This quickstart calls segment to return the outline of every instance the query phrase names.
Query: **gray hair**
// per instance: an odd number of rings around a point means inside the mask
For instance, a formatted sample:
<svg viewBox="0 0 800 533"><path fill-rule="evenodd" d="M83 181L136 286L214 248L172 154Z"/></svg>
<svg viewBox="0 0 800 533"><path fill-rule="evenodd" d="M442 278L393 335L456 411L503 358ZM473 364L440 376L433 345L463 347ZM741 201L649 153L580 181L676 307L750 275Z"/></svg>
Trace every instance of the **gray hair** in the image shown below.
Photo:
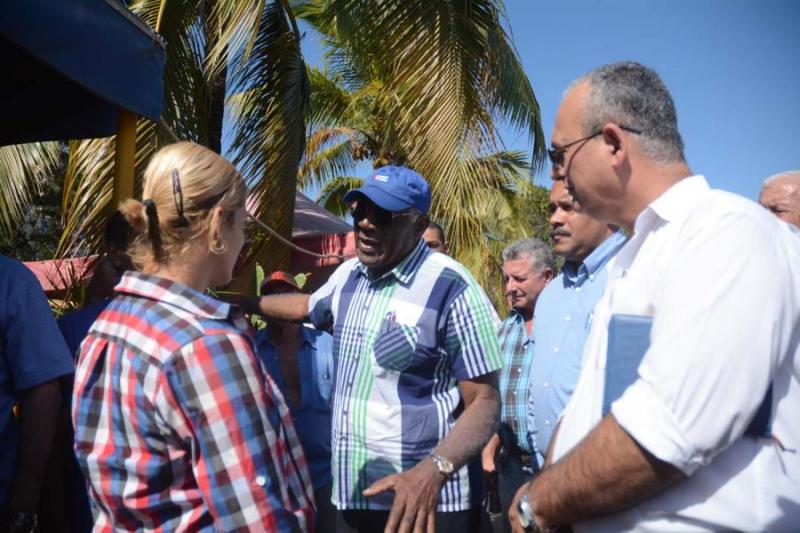
<svg viewBox="0 0 800 533"><path fill-rule="evenodd" d="M537 238L528 238L515 241L503 250L501 258L505 261L512 261L525 258L530 258L532 269L539 272L549 268L555 272L555 260L549 247L541 240Z"/></svg>
<svg viewBox="0 0 800 533"><path fill-rule="evenodd" d="M796 185L800 186L800 170L793 170L791 171L786 171L775 174L765 179L762 185L762 189L774 183L774 182L786 179L793 181Z"/></svg>
<svg viewBox="0 0 800 533"><path fill-rule="evenodd" d="M638 63L627 61L604 65L585 74L569 85L568 91L585 82L589 85L590 94L584 106L582 127L586 136L594 133L610 122L642 131L637 137L643 153L652 161L658 163L669 163L684 162L683 142L677 126L677 117L673 100L665 85L655 71Z"/></svg>

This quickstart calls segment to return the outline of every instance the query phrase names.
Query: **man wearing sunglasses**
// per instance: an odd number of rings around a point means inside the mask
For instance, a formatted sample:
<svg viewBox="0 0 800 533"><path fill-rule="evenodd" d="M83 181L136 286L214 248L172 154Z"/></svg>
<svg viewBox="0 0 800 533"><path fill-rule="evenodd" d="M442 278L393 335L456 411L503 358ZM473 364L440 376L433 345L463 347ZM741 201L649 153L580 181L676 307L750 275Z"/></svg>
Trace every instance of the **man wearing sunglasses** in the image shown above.
<svg viewBox="0 0 800 533"><path fill-rule="evenodd" d="M578 382L553 439L550 463L535 480L520 489L509 513L517 530L541 530L571 523L574 531L789 531L800 522L800 416L800 243L791 230L755 203L722 191L712 190L702 176L693 175L685 160L673 100L655 71L636 63L623 61L595 69L571 84L556 115L551 154L553 178L562 179L575 200L590 216L623 229L632 235L609 265L607 286L595 309Z"/></svg>
<svg viewBox="0 0 800 533"><path fill-rule="evenodd" d="M333 331L336 372L333 412L333 501L339 510L338 531L378 532L414 529L463 533L469 529L470 490L466 464L477 454L497 428L499 405L496 370L501 366L494 311L468 271L447 255L433 252L421 238L429 222L427 214L431 199L428 183L417 173L405 167L390 166L377 169L361 188L347 192L344 200L350 204L358 256L340 266L324 286L312 295L289 295L262 297L257 306L264 316L297 321L309 318L317 328Z"/></svg>

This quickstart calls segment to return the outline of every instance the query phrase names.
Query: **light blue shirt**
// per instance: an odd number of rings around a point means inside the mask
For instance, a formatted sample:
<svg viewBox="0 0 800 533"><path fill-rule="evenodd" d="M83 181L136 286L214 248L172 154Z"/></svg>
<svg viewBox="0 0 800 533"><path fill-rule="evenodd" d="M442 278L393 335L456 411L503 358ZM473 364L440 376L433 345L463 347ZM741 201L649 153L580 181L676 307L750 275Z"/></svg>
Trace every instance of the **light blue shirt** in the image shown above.
<svg viewBox="0 0 800 533"><path fill-rule="evenodd" d="M532 440L531 444L541 468L558 419L574 390L580 373L583 348L590 329L594 307L604 291L607 275L605 266L627 240L623 232L616 232L599 246L580 264L568 262L564 264L561 274L546 286L537 300L533 334L536 344L536 349L529 381L527 402L528 430Z"/></svg>
<svg viewBox="0 0 800 533"><path fill-rule="evenodd" d="M510 428L517 440L517 444L523 452L532 453L532 449L529 436L530 432L527 426L527 398L532 365L534 357L534 345L533 338L527 333L525 320L519 312L512 310L508 317L501 325L497 331L503 357L503 366L501 373L499 385L501 398L501 423L506 425Z"/></svg>
<svg viewBox="0 0 800 533"><path fill-rule="evenodd" d="M285 398L293 419L294 425L305 452L315 491L332 482L331 461L331 392L334 375L334 364L332 338L328 333L301 326L300 330L303 341L297 353L300 387L300 404L296 405L287 397ZM279 353L271 342L266 329L257 332L254 337L258 352L267 370L282 392L285 392L285 384L280 370Z"/></svg>

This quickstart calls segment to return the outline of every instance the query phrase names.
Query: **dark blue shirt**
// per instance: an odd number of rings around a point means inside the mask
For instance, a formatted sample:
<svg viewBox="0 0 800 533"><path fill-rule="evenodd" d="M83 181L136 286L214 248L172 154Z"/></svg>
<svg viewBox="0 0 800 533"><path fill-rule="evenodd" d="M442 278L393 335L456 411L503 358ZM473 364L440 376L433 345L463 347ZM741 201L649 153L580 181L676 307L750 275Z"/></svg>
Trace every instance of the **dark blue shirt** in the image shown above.
<svg viewBox="0 0 800 533"><path fill-rule="evenodd" d="M5 506L9 484L16 462L18 439L18 425L13 416L12 407L23 391L74 372L72 359L59 330L39 282L29 269L14 259L0 256L0 507Z"/></svg>
<svg viewBox="0 0 800 533"><path fill-rule="evenodd" d="M301 326L303 341L297 355L300 384L300 405L296 405L287 397L285 398L291 412L296 430L305 452L314 487L317 490L332 482L331 457L331 393L334 374L334 366L332 338L328 333ZM270 341L266 329L256 333L255 338L258 353L270 375L285 395L285 385L280 371L279 356L277 350Z"/></svg>
<svg viewBox="0 0 800 533"><path fill-rule="evenodd" d="M65 340L68 348L72 356L76 359L81 343L87 335L91 326L99 315L107 306L111 300L107 299L87 305L81 308L63 315L58 321L58 325Z"/></svg>

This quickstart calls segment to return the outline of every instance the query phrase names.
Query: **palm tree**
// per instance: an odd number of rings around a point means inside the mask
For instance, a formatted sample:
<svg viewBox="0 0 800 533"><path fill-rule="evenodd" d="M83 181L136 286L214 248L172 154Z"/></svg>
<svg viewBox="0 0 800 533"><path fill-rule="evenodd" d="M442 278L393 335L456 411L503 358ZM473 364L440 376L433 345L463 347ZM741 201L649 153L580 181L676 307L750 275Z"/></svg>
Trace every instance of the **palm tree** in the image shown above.
<svg viewBox="0 0 800 533"><path fill-rule="evenodd" d="M224 150L242 172L253 192L255 214L285 236L291 233L296 173L305 142L303 109L309 96L306 70L300 51L298 28L285 0L132 0L127 7L160 34L166 43L165 104L162 120L157 124L142 118L137 123L135 195L140 191L142 173L150 155L163 145L179 139L193 140L220 152ZM63 257L97 251L106 217L115 206L110 205L114 167L114 137L99 139L69 141L62 206L64 230L58 254ZM52 170L56 165L52 154L58 152L58 142L0 148L0 183L38 172ZM0 220L0 231L8 231L36 183L27 178L2 199L7 205ZM288 250L281 246L270 247L268 241L259 260L268 268L286 265ZM264 234L257 236L256 246L269 240ZM229 133L229 139L223 139L223 132Z"/></svg>
<svg viewBox="0 0 800 533"><path fill-rule="evenodd" d="M534 224L524 208L532 198L543 200L530 178L543 161L544 147L538 103L504 26L505 16L501 1L414 0L391 2L375 0L308 0L295 6L296 15L319 31L328 50L324 69L309 69L311 104L307 119L309 133L298 179L299 186L321 186L320 200L329 209L340 212L342 191L358 182L352 177L360 160L368 160L375 168L389 163L410 165L429 180L433 192L432 219L443 222L452 252L494 296L495 303L502 303L498 262L502 245L542 228L541 215ZM496 129L499 121L526 131L533 146L530 162L523 154L506 151Z"/></svg>
<svg viewBox="0 0 800 533"><path fill-rule="evenodd" d="M530 174L541 164L544 151L538 104L504 27L505 15L501 0L309 0L296 6L297 13L322 33L330 50L327 71L306 70L299 48L300 35L286 0L132 0L129 7L166 40L165 111L159 124L140 119L137 130L137 193L145 161L160 146L177 138L190 139L225 152L244 173L253 189L257 216L286 236L290 233L295 185L331 182L346 183L356 161L367 160L378 166L389 162L409 164L430 180L434 196L432 217L445 223L451 247L484 284L493 279L493 269L486 267L486 258L494 257L492 236L510 237L530 233L530 226L520 223L518 201L530 187ZM59 250L63 256L97 250L101 226L110 208L114 138L70 142L62 209L65 229ZM505 151L496 129L499 120L526 131L533 145L531 160ZM289 253L284 246L265 246L258 259L268 269L284 263ZM518 217L496 227L502 209ZM310 134L305 143L304 108ZM297 173L305 145L308 154ZM256 244L267 240L259 234ZM310 86L312 99L306 107Z"/></svg>

